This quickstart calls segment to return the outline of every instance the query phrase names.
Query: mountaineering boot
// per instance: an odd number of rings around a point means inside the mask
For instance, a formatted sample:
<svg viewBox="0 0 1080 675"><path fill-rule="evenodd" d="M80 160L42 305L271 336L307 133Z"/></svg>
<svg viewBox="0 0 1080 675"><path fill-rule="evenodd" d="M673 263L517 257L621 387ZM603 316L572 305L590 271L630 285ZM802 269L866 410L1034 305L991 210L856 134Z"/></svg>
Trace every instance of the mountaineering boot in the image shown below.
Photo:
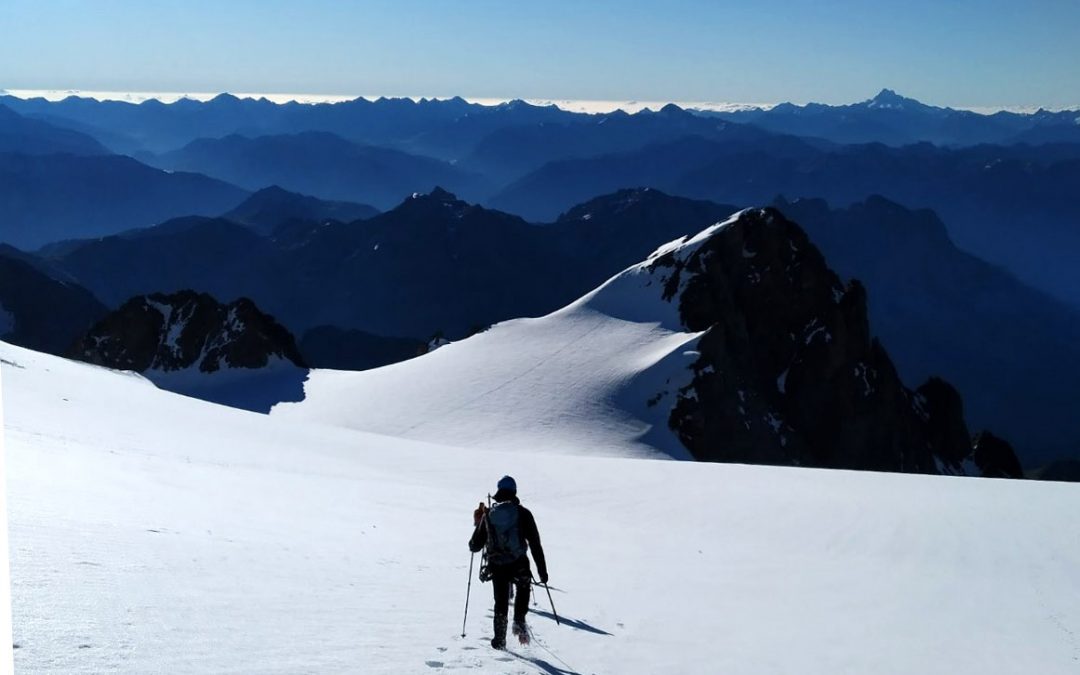
<svg viewBox="0 0 1080 675"><path fill-rule="evenodd" d="M513 621L512 632L517 637L521 645L528 645L530 640L527 627L524 621Z"/></svg>
<svg viewBox="0 0 1080 675"><path fill-rule="evenodd" d="M506 614L496 614L494 617L494 636L491 641L491 646L496 649L504 649L506 646L506 634L508 618Z"/></svg>

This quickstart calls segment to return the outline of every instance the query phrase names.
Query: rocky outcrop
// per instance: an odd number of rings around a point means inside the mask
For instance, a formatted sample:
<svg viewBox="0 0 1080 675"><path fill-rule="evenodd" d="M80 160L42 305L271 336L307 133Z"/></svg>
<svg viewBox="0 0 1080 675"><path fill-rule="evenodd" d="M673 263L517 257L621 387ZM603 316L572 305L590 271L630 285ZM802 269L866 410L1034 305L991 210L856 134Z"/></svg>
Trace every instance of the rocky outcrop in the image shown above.
<svg viewBox="0 0 1080 675"><path fill-rule="evenodd" d="M974 438L972 458L983 476L1003 478L1020 478L1024 476L1022 468L1011 445L1007 442L988 431L983 431Z"/></svg>
<svg viewBox="0 0 1080 675"><path fill-rule="evenodd" d="M263 235L271 235L280 227L297 223L321 223L327 221L351 222L360 219L369 218L380 213L376 208L367 205L347 202L320 200L316 198L287 191L277 186L271 186L258 191L228 213L224 217L246 226Z"/></svg>
<svg viewBox="0 0 1080 675"><path fill-rule="evenodd" d="M747 210L691 239L677 242L658 251L646 266L662 282L664 298L677 305L681 323L690 331L701 332L692 381L679 390L668 423L693 456L701 460L931 473L956 473L974 450L964 419L959 393L941 379L931 379L914 392L903 385L884 347L870 334L865 289L855 280L844 285L801 229L775 209ZM985 470L1009 473L1010 459L997 445Z"/></svg>
<svg viewBox="0 0 1080 675"><path fill-rule="evenodd" d="M95 325L69 352L70 357L96 364L123 370L168 372L193 369L203 373L212 373L228 369L256 369L265 367L273 361L286 361L298 367L306 367L292 335L272 317L261 312L252 301L242 298L227 304L221 304L209 295L187 290L171 294L154 294L132 298Z"/></svg>

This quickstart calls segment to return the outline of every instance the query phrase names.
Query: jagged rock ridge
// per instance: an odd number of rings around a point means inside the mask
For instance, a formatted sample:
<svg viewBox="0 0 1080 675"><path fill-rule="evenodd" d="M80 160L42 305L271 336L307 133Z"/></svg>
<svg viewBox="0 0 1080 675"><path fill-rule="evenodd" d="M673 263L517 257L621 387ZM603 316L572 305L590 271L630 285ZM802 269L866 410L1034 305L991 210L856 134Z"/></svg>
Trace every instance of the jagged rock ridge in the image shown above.
<svg viewBox="0 0 1080 675"><path fill-rule="evenodd" d="M965 423L959 394L944 381L934 378L913 391L904 386L883 346L870 334L865 291L857 280L844 285L801 229L773 208L747 210L689 240L677 241L659 250L645 265L662 285L664 298L677 305L683 326L701 334L692 382L679 390L668 423L693 456L702 460L932 473L983 473L987 475L1013 475L1018 464L1011 450L996 446L988 459L973 455L975 448Z"/></svg>
<svg viewBox="0 0 1080 675"><path fill-rule="evenodd" d="M134 297L94 326L69 352L71 357L107 367L141 372L154 371L165 373L191 369L207 374L229 369L257 369L270 365L272 361L285 361L301 368L305 366L292 334L271 317L261 312L252 301L242 298L227 304L220 303L211 296L188 290L170 294L159 293Z"/></svg>

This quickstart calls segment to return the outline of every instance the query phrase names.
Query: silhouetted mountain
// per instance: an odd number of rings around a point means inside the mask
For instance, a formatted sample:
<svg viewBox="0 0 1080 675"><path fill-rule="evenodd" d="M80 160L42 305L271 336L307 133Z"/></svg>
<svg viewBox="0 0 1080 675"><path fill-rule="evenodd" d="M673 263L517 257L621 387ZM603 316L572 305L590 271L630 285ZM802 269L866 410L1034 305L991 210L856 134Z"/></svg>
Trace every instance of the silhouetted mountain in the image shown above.
<svg viewBox="0 0 1080 675"><path fill-rule="evenodd" d="M303 245L290 251L290 259L306 276L319 303L297 308L301 319L293 322L300 328L327 324L364 330L381 335L427 335L439 329L457 335L476 325L548 307L553 285L558 286L557 276L538 273L552 263L554 246L539 229L514 216L468 204L438 187L431 194L411 196L394 209L357 224L338 224L321 228Z"/></svg>
<svg viewBox="0 0 1080 675"><path fill-rule="evenodd" d="M958 249L949 238L944 224L930 210L910 210L878 196L844 209L830 209L823 200L778 201L778 208L804 228L838 274L859 279L868 289L871 323L906 380L920 381L937 374L955 384L963 395L968 418L979 426L992 426L1012 440L1026 465L1036 466L1051 458L1068 455L1080 448L1080 421L1075 414L1074 383L1080 379L1080 312L1028 287L1007 272Z"/></svg>
<svg viewBox="0 0 1080 675"><path fill-rule="evenodd" d="M23 117L5 106L0 105L0 153L12 152L33 155L61 153L80 155L102 155L109 154L108 150L90 136L53 125L41 120Z"/></svg>
<svg viewBox="0 0 1080 675"><path fill-rule="evenodd" d="M347 222L368 218L378 214L378 210L368 205L348 202L328 201L287 191L275 185L255 192L245 201L227 213L223 217L234 222L246 225L261 234L268 235L289 221L320 222L328 220Z"/></svg>
<svg viewBox="0 0 1080 675"><path fill-rule="evenodd" d="M717 204L713 202L674 197L650 188L623 189L595 198L574 207L546 228L561 246L562 259L575 261L572 272L581 276L580 289L596 287L615 271L623 269L645 257L659 245L723 220L736 211L737 207ZM590 259L595 261L594 265L587 264Z"/></svg>
<svg viewBox="0 0 1080 675"><path fill-rule="evenodd" d="M670 426L696 459L715 461L933 473L1003 474L1020 465L1003 444L984 452L981 463L964 419L961 398L950 385L934 377L913 391L903 385L882 345L871 337L865 291L857 281L843 284L805 234L776 209L749 209L701 233L658 250L637 269L639 293L659 295L676 307L683 328L702 333L694 348L693 377L689 384L657 396L671 396Z"/></svg>
<svg viewBox="0 0 1080 675"><path fill-rule="evenodd" d="M50 260L94 291L103 301L114 307L134 296L193 288L220 297L251 297L275 314L286 304L297 299L291 283L292 268L285 256L270 240L241 225L221 218L186 217L170 220L158 226L87 241L66 243L64 247L49 250Z"/></svg>
<svg viewBox="0 0 1080 675"><path fill-rule="evenodd" d="M1059 460L1051 463L1032 472L1031 477L1043 480L1071 482L1080 482L1080 460Z"/></svg>
<svg viewBox="0 0 1080 675"><path fill-rule="evenodd" d="M536 124L510 126L499 129L480 140L471 154L462 161L462 165L484 172L504 185L526 173L553 161L631 151L651 144L674 141L690 135L730 143L746 144L765 143L772 151L779 151L787 144L797 148L802 144L790 139L777 139L775 135L752 127L694 115L674 105L669 105L657 112L647 110L631 115L621 111L602 115L576 117L562 123L541 122Z"/></svg>
<svg viewBox="0 0 1080 675"><path fill-rule="evenodd" d="M148 167L128 157L118 156L31 155L0 153L0 240L25 249L37 248L47 243L67 239L101 236L137 227L143 227L178 215L197 214L213 215L223 212L239 203L247 194L239 188L198 174L165 172Z"/></svg>
<svg viewBox="0 0 1080 675"><path fill-rule="evenodd" d="M750 123L775 132L824 138L839 143L882 143L897 146L920 142L929 142L941 145L971 145L983 143L1009 144L1024 141L1035 143L1060 142L1077 142L1080 138L1075 122L1077 111L1050 112L1041 110L1034 114L1021 114L1009 112L986 114L927 105L885 88L872 99L852 104L834 106L812 103L802 106L786 103L767 109L751 109L706 114L735 122Z"/></svg>
<svg viewBox="0 0 1080 675"><path fill-rule="evenodd" d="M554 224L539 228L512 216L465 203L442 189L411 197L392 210L360 222L302 225L284 237L280 227L270 239L224 219L186 218L100 240L73 242L50 249L52 261L113 305L138 294L194 287L220 297L248 296L297 331L325 325L389 336L425 336L441 330L453 338L503 319L549 312L577 297L668 240L726 217L735 208L674 198L649 190L625 191L582 205Z"/></svg>
<svg viewBox="0 0 1080 675"><path fill-rule="evenodd" d="M20 113L64 119L87 130L94 130L102 143L122 145L125 152L133 152L129 144L136 144L141 150L158 153L174 150L201 138L220 138L236 134L250 137L316 131L332 133L359 143L398 147L414 152L450 159L462 156L461 145L471 149L473 142L501 126L574 117L573 113L516 102L495 106L471 104L461 99L415 101L400 98L358 99L339 103L309 104L292 103L276 104L264 99L242 99L223 93L206 103L184 98L168 105L152 99L139 104L71 97L53 103L41 98L24 100L9 96L0 96L0 102Z"/></svg>
<svg viewBox="0 0 1080 675"><path fill-rule="evenodd" d="M54 354L62 354L94 323L107 313L107 308L85 289L69 281L61 281L48 274L41 263L35 265L28 260L29 255L0 244L0 339L21 346Z"/></svg>
<svg viewBox="0 0 1080 675"><path fill-rule="evenodd" d="M780 155L763 145L722 143L697 137L651 146L630 153L551 163L528 175L489 200L492 206L536 220L546 220L586 198L630 185L648 185L678 195L740 204L769 202L777 195L822 197L842 205L879 193L905 204L930 207L941 214L957 244L987 260L1004 265L1023 280L1080 308L1080 269L1074 263L1074 252L1080 249L1080 228L1074 227L1076 208L1070 186L1080 184L1080 159L1034 160L1030 148L982 147L958 150L944 149L925 144L893 149L880 144L815 148L803 143L798 151Z"/></svg>
<svg viewBox="0 0 1080 675"><path fill-rule="evenodd" d="M357 145L337 136L321 132L305 132L299 134L248 138L235 135L220 139L200 139L177 151L146 159L155 165L165 169L196 171L251 189L272 185L330 200L347 200L372 204L379 208L392 207L408 194L435 184L444 184L467 192L478 193L482 188L482 180L441 161L380 147Z"/></svg>
<svg viewBox="0 0 1080 675"><path fill-rule="evenodd" d="M301 339L299 347L307 363L314 368L328 368L340 370L364 370L379 367L418 356L427 349L423 340L408 338L386 337L356 330L346 330L332 326L318 326L307 331Z"/></svg>
<svg viewBox="0 0 1080 675"><path fill-rule="evenodd" d="M481 141L499 130L512 127L553 124L563 124L590 119L587 115L563 111L553 105L537 106L518 99L493 106L481 106L471 105L452 119L443 121L399 142L404 149L450 161L462 160L470 154ZM489 175L490 180L503 183L503 176Z"/></svg>
<svg viewBox="0 0 1080 675"><path fill-rule="evenodd" d="M205 103L184 98L168 105L154 99L138 104L116 101L104 101L74 96L53 102L40 98L24 100L8 96L0 97L0 102L23 114L66 119L107 136L97 138L108 145L110 139L123 139L143 150L161 152L177 148L201 137L219 137L237 133L260 134L275 131L291 107L276 105L265 99L239 99L225 93Z"/></svg>
<svg viewBox="0 0 1080 675"><path fill-rule="evenodd" d="M677 194L681 178L690 172L718 161L747 162L757 155L780 165L795 164L820 155L820 151L799 139L788 137L771 137L769 141L775 140L777 149L775 156L764 149L770 144L752 138L723 141L712 140L699 136L688 136L669 142L652 144L631 152L551 162L523 177L488 200L492 206L540 222L554 219L567 209L598 194L606 194L630 186L647 186ZM764 185L758 191L769 191ZM775 196L775 190L767 198Z"/></svg>

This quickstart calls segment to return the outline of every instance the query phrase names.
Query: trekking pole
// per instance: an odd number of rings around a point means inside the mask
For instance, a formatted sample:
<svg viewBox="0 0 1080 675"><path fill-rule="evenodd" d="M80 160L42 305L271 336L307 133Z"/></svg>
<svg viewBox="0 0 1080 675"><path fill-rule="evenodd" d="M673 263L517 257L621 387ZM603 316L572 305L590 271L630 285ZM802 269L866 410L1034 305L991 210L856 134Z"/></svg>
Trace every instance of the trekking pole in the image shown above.
<svg viewBox="0 0 1080 675"><path fill-rule="evenodd" d="M471 582L474 559L475 559L475 552L472 552L470 558L470 563L468 576L467 593L464 612L463 624L461 637L464 638L466 635L466 630L467 614L469 599L471 592Z"/></svg>
<svg viewBox="0 0 1080 675"><path fill-rule="evenodd" d="M552 609L552 613L556 621L557 625L561 625L561 623L556 610L554 606L551 594L550 589L547 584L541 584L536 582L535 577L533 580L534 585L542 586L547 592L549 599L549 603Z"/></svg>

